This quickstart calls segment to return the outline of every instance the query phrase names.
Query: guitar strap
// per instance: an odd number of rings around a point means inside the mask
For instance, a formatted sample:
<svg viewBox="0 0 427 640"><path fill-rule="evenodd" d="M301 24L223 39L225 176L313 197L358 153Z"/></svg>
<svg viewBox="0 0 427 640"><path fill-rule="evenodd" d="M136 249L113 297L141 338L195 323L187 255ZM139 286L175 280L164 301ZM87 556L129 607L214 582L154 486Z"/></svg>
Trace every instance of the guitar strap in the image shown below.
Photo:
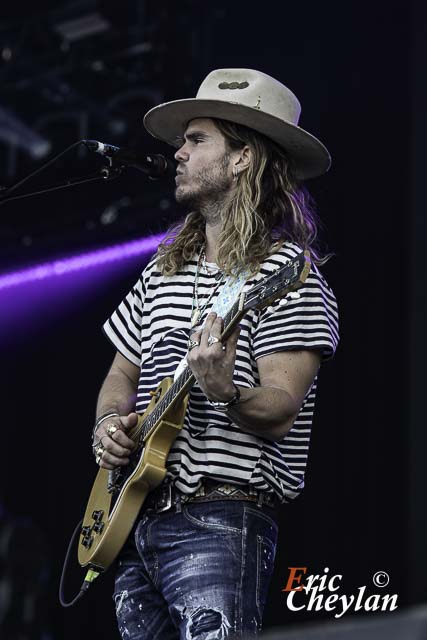
<svg viewBox="0 0 427 640"><path fill-rule="evenodd" d="M245 271L236 277L232 276L227 276L218 296L211 309L211 312L215 312L220 317L224 318L225 316L232 307L240 293L247 279L248 275Z"/></svg>

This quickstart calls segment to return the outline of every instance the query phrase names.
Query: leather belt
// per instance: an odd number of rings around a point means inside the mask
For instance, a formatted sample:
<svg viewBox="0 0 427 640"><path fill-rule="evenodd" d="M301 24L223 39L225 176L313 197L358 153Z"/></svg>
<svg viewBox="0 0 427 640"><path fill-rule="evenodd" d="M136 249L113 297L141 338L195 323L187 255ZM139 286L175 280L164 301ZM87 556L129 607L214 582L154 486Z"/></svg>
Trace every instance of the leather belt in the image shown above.
<svg viewBox="0 0 427 640"><path fill-rule="evenodd" d="M247 501L255 503L259 506L267 506L273 508L277 507L279 503L277 498L274 494L259 491L250 486L241 486L218 482L207 479L203 479L200 488L193 494L185 494L178 490L172 483L162 484L150 493L144 504L144 508L149 509L153 509L157 513L169 510L173 506L178 503L183 504L189 503L225 500L234 500Z"/></svg>

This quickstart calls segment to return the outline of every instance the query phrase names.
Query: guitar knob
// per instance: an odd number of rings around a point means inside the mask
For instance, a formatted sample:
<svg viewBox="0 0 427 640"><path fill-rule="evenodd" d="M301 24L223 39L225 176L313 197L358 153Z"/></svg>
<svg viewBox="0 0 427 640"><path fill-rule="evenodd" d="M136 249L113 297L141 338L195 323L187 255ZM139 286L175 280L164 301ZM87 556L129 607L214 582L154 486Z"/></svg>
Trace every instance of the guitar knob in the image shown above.
<svg viewBox="0 0 427 640"><path fill-rule="evenodd" d="M104 522L98 522L94 524L92 528L94 533L100 533L103 531L105 524L104 526Z"/></svg>
<svg viewBox="0 0 427 640"><path fill-rule="evenodd" d="M81 542L82 545L88 549L92 546L94 540L93 536L85 536Z"/></svg>
<svg viewBox="0 0 427 640"><path fill-rule="evenodd" d="M92 514L92 518L95 522L99 522L102 520L104 513L104 511L102 510L94 510Z"/></svg>

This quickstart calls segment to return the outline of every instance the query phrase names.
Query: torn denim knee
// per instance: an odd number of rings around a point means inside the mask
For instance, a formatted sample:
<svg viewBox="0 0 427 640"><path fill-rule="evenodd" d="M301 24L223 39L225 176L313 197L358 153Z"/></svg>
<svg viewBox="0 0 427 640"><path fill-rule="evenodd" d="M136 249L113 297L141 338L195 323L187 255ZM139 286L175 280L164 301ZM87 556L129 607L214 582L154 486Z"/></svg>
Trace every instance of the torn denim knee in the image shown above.
<svg viewBox="0 0 427 640"><path fill-rule="evenodd" d="M231 626L226 616L221 610L217 609L199 607L191 612L187 610L183 612L183 616L186 622L185 633L186 631L185 640L224 640L228 637Z"/></svg>

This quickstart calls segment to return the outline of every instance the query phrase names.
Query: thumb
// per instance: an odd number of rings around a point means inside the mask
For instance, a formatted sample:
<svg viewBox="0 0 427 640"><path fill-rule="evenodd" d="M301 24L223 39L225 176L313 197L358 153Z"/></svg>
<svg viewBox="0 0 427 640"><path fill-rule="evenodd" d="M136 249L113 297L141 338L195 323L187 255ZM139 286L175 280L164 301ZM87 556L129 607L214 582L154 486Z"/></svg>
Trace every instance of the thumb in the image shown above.
<svg viewBox="0 0 427 640"><path fill-rule="evenodd" d="M235 361L237 345L241 329L238 325L233 331L228 338L226 342L226 349L223 356L224 360L223 361L225 365L231 364Z"/></svg>
<svg viewBox="0 0 427 640"><path fill-rule="evenodd" d="M241 326L239 324L232 332L227 340L227 345L232 346L236 346L240 335L241 330Z"/></svg>
<svg viewBox="0 0 427 640"><path fill-rule="evenodd" d="M121 417L121 421L125 431L129 430L130 429L136 425L138 420L138 416L136 412L132 412L125 416Z"/></svg>

